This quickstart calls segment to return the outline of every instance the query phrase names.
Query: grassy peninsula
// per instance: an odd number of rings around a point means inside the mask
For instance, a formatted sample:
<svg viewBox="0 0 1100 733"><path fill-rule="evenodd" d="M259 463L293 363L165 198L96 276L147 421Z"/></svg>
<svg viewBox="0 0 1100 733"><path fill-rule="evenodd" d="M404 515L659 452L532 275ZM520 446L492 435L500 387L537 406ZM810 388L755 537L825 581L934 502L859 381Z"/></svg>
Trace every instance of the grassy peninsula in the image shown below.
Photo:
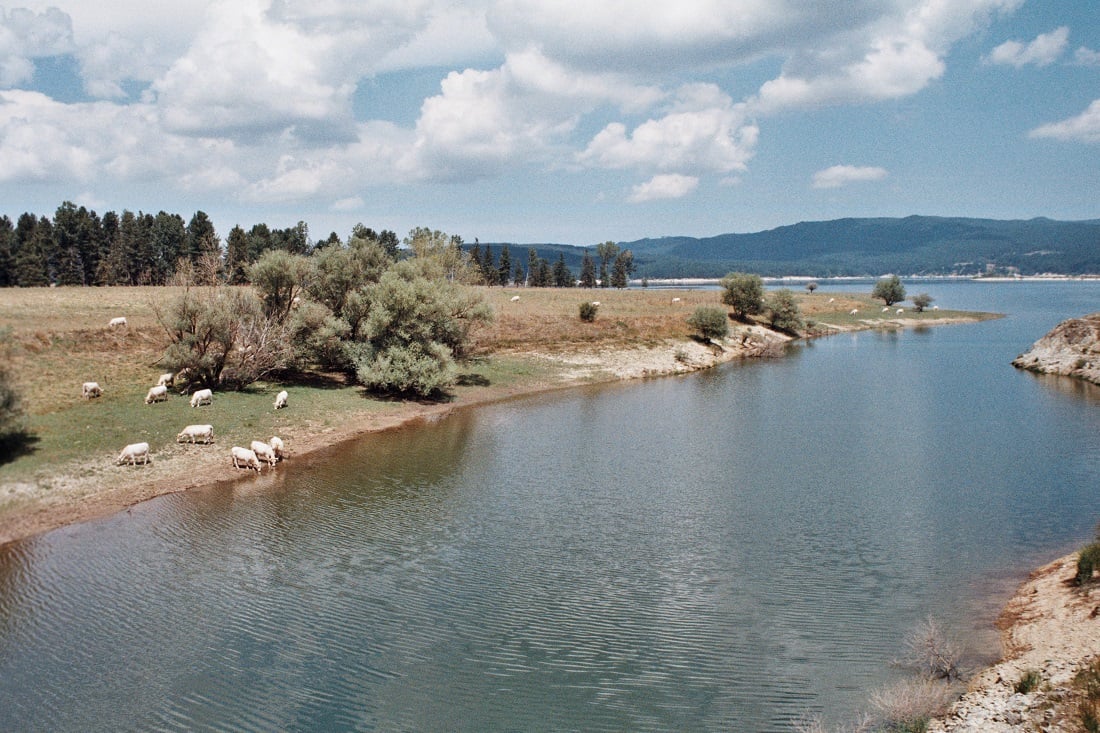
<svg viewBox="0 0 1100 733"><path fill-rule="evenodd" d="M764 322L731 322L731 335L715 343L701 343L686 320L698 305L721 306L719 291L650 289L480 288L494 318L475 332L472 356L461 364L457 385L440 400L401 400L373 394L333 373L309 373L290 381L260 381L242 391L218 391L211 406L191 409L187 397L172 391L167 402L147 406L142 399L163 370L159 362L169 339L155 316L155 304L175 295L171 287L0 288L0 329L10 329L11 366L23 401L28 438L0 462L0 544L117 510L157 495L220 482L250 479L231 465L229 447L279 434L286 442L291 458L368 433L436 416L456 408L585 383L689 372L736 358L779 355L791 335L771 331ZM889 308L863 294L796 294L811 336L869 328L896 328L985 319L993 314ZM217 440L211 445L176 444L176 434L190 423L213 423ZM147 466L115 466L121 447L141 440L151 445L152 462ZM588 324L578 317L579 303L599 299L598 317ZM104 395L95 399L81 398L81 383L99 381ZM272 400L283 388L289 392L289 408L275 411ZM123 314L129 319L126 329L109 329L109 320Z"/></svg>

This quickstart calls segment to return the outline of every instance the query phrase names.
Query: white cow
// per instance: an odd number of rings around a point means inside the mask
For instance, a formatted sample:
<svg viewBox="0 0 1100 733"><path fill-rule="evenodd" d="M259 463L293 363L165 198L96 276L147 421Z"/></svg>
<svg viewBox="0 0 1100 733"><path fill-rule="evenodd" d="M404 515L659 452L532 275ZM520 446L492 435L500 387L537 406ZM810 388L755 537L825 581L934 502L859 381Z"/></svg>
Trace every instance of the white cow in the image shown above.
<svg viewBox="0 0 1100 733"><path fill-rule="evenodd" d="M82 397L88 399L100 397L102 393L102 390L98 382L84 382L82 385Z"/></svg>
<svg viewBox="0 0 1100 733"><path fill-rule="evenodd" d="M277 458L272 447L268 444L261 441L253 440L250 445L252 452L256 455L258 459L265 461L274 466L277 460Z"/></svg>
<svg viewBox="0 0 1100 733"><path fill-rule="evenodd" d="M159 376L158 385L173 386L174 382L174 377L173 373L165 373Z"/></svg>
<svg viewBox="0 0 1100 733"><path fill-rule="evenodd" d="M278 410L287 406L288 396L288 392L284 390L277 394L274 403L274 409Z"/></svg>
<svg viewBox="0 0 1100 733"><path fill-rule="evenodd" d="M145 399L145 404L151 404L160 401L167 401L167 387L163 385L157 385L150 388Z"/></svg>
<svg viewBox="0 0 1100 733"><path fill-rule="evenodd" d="M681 302L681 298L679 297L674 297L673 299L672 297L671 303L677 303Z"/></svg>
<svg viewBox="0 0 1100 733"><path fill-rule="evenodd" d="M272 436L269 443L277 459L285 458L286 454L285 445L282 439L277 436Z"/></svg>
<svg viewBox="0 0 1100 733"><path fill-rule="evenodd" d="M599 307L601 304L601 302L599 301L592 301L591 304L593 306Z"/></svg>
<svg viewBox="0 0 1100 733"><path fill-rule="evenodd" d="M904 313L904 309L903 308L899 308L898 310L897 308L896 314L902 314Z"/></svg>
<svg viewBox="0 0 1100 733"><path fill-rule="evenodd" d="M239 468L243 467L247 469L253 469L260 473L262 467L258 458L252 450L236 446L231 448L231 453L234 467Z"/></svg>
<svg viewBox="0 0 1100 733"><path fill-rule="evenodd" d="M857 309L852 309L849 313L849 315L854 315L858 313L860 311Z"/></svg>
<svg viewBox="0 0 1100 733"><path fill-rule="evenodd" d="M511 297L510 301L512 302L516 302L520 301L520 295L516 295Z"/></svg>
<svg viewBox="0 0 1100 733"><path fill-rule="evenodd" d="M197 442L201 439L205 443L209 443L214 441L214 431L212 425L201 425L196 424L186 426L177 436L177 442L183 442L185 441L193 443Z"/></svg>
<svg viewBox="0 0 1100 733"><path fill-rule="evenodd" d="M114 317L109 322L109 327L112 328L123 327L127 326L127 321L126 317Z"/></svg>
<svg viewBox="0 0 1100 733"><path fill-rule="evenodd" d="M190 401L190 405L192 408L205 404L212 404L212 389L202 389L195 392L192 396Z"/></svg>
<svg viewBox="0 0 1100 733"><path fill-rule="evenodd" d="M149 443L145 442L134 443L127 445L121 452L116 462L116 465L121 465L128 462L132 465L136 465L139 458L142 459L143 465L148 463L150 459L149 452Z"/></svg>

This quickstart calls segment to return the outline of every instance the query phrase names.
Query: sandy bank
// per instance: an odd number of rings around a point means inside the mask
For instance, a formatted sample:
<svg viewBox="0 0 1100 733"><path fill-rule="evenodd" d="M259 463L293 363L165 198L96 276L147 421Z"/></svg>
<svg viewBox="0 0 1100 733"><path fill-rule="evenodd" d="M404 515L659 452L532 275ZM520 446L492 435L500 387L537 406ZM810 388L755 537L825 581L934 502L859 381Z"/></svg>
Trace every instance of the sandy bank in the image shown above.
<svg viewBox="0 0 1100 733"><path fill-rule="evenodd" d="M1073 553L1052 562L1033 572L1006 606L998 622L1002 635L1004 658L969 681L968 690L945 717L931 722L929 732L976 733L1000 733L1006 731L1079 731L1081 726L1067 708L1074 676L1090 660L1100 654L1100 587L1079 588L1072 583L1076 572L1077 553ZM1026 671L1037 670L1042 681L1036 690L1025 694L1016 692L1014 688Z"/></svg>

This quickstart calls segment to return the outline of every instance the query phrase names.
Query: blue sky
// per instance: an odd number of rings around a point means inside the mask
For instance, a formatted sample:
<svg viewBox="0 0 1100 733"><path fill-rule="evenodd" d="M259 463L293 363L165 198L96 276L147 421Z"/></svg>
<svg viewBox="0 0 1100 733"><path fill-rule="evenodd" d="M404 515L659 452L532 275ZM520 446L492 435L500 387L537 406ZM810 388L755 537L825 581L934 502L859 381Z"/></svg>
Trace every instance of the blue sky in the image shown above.
<svg viewBox="0 0 1100 733"><path fill-rule="evenodd" d="M677 0L557 0L178 0L173 2L65 0L0 4L0 212L14 218L24 211L50 215L66 199L97 211L207 212L223 238L234 224L286 227L305 220L316 240L334 231L344 238L356 222L400 234L421 225L481 241L591 243L669 235L709 236L840 217L927 215L1075 219L1100 219L1100 10L1094 0Z"/></svg>

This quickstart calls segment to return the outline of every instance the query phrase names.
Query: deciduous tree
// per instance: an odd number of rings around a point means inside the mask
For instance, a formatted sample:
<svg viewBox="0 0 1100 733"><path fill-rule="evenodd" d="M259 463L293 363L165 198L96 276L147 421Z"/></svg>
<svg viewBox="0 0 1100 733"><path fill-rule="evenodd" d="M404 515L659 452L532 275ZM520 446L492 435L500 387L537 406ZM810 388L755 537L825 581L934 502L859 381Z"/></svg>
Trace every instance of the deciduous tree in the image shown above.
<svg viewBox="0 0 1100 733"><path fill-rule="evenodd" d="M876 282L871 295L872 298L883 300L886 306L890 306L901 301L905 300L906 294L905 289L897 275L891 275Z"/></svg>
<svg viewBox="0 0 1100 733"><path fill-rule="evenodd" d="M722 302L732 307L737 318L743 320L749 316L761 313L764 309L764 288L762 279L758 275L736 272L730 272L719 282L723 289Z"/></svg>

